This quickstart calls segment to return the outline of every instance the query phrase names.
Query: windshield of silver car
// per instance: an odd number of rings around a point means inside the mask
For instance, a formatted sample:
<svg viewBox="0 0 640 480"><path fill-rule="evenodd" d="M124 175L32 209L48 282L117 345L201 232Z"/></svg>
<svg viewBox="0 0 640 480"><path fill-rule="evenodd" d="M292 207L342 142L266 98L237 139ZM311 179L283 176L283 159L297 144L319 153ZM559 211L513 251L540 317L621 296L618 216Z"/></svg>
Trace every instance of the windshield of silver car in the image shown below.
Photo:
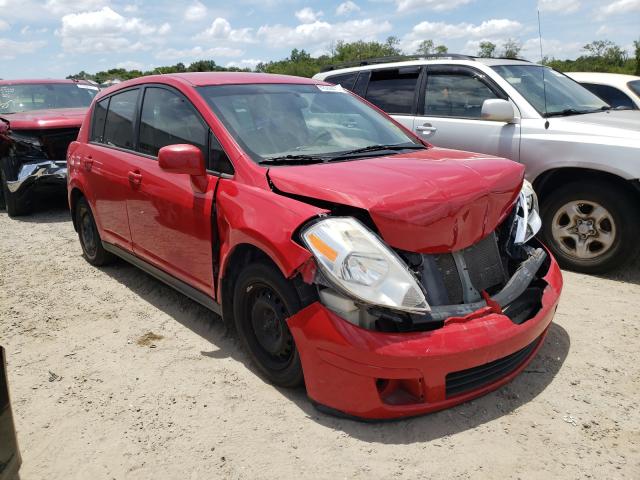
<svg viewBox="0 0 640 480"><path fill-rule="evenodd" d="M36 110L65 108L88 107L100 89L91 85L71 83L30 83L28 84L8 84L0 85L0 114L7 114Z"/></svg>
<svg viewBox="0 0 640 480"><path fill-rule="evenodd" d="M200 87L199 91L229 132L255 162L262 164L298 164L350 159L366 156L390 154L405 150L421 149L425 147L384 116L339 86L304 84L241 84Z"/></svg>
<svg viewBox="0 0 640 480"><path fill-rule="evenodd" d="M544 117L590 113L610 109L609 105L594 94L570 78L550 68L537 65L501 65L491 67L506 80Z"/></svg>

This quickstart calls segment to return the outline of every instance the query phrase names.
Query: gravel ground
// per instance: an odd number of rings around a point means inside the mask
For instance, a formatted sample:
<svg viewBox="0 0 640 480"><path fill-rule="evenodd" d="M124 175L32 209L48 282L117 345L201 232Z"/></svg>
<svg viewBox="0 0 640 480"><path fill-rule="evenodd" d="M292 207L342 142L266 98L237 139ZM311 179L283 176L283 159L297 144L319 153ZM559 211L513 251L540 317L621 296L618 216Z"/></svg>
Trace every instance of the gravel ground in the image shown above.
<svg viewBox="0 0 640 480"><path fill-rule="evenodd" d="M527 370L508 386L472 402L438 413L399 422L367 424L332 417L314 410L303 390L289 391L270 386L255 372L233 335L227 333L221 321L205 309L124 262L100 270L85 262L67 212L59 205L48 205L30 217L14 221L0 212L0 342L7 348L9 378L23 458L22 479L164 479L379 478L392 479L445 478L609 478L640 479L640 310L640 261L609 277L592 277L566 272L563 297L546 342Z"/></svg>

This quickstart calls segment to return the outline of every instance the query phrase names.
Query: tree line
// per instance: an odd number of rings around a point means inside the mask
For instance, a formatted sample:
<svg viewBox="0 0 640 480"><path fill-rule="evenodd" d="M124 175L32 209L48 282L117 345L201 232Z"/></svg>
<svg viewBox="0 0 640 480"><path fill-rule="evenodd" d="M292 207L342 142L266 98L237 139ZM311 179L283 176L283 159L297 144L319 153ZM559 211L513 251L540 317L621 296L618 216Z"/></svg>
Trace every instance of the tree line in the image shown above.
<svg viewBox="0 0 640 480"><path fill-rule="evenodd" d="M199 60L187 65L181 62L174 65L158 67L148 71L133 69L115 68L93 74L82 71L66 78L92 80L102 84L113 79L126 80L145 75L190 72L251 71L311 77L326 66L359 61L370 58L407 56L400 48L400 40L396 37L390 36L383 42L372 41L336 42L329 47L329 53L315 57L303 49L293 49L288 57L280 60L258 63L254 69L222 66L211 60ZM560 71L587 71L623 73L640 75L640 40L634 41L633 57L625 50L609 40L597 40L583 46L583 54L574 60L562 60L546 57L541 62ZM483 57L518 58L522 50L522 43L509 38L501 46L489 41L480 42L476 56ZM413 55L424 56L445 55L449 52L446 45L437 45L430 39L421 41Z"/></svg>

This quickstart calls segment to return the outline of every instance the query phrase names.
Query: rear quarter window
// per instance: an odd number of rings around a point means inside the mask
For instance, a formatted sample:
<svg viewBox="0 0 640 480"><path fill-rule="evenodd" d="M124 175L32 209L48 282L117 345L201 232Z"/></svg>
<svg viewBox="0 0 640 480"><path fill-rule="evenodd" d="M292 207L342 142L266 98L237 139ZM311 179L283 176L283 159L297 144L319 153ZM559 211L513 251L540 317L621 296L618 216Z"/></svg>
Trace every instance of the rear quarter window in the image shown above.
<svg viewBox="0 0 640 480"><path fill-rule="evenodd" d="M90 141L101 143L103 142L103 137L109 103L109 97L96 103L93 116L91 132Z"/></svg>
<svg viewBox="0 0 640 480"><path fill-rule="evenodd" d="M332 83L341 85L344 89L353 90L358 74L357 73L351 73L335 75L327 77L325 81Z"/></svg>

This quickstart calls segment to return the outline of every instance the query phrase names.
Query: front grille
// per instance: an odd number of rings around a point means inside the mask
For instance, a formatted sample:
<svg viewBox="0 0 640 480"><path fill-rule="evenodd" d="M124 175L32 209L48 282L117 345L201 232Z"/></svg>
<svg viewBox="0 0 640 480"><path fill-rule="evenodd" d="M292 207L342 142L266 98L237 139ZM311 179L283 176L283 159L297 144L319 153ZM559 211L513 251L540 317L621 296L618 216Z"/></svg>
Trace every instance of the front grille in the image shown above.
<svg viewBox="0 0 640 480"><path fill-rule="evenodd" d="M540 338L536 338L532 343L520 350L497 360L482 365L459 371L450 373L446 377L445 381L446 387L446 396L447 398L462 394L482 387L494 382L506 376L518 368L529 356L539 343Z"/></svg>

